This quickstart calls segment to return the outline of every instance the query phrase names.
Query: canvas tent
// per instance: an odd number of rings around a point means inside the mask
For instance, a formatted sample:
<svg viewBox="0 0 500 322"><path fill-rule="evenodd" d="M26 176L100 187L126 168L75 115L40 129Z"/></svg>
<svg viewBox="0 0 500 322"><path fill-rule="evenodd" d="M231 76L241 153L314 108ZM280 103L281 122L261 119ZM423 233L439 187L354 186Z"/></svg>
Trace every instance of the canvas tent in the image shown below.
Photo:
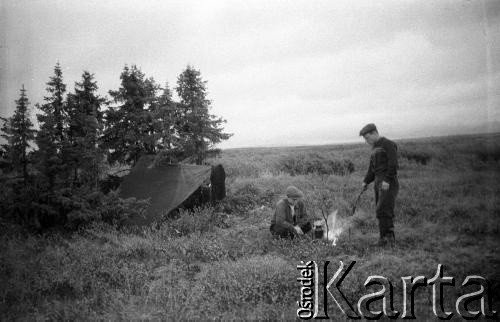
<svg viewBox="0 0 500 322"><path fill-rule="evenodd" d="M146 212L145 217L135 217L130 219L130 224L143 225L147 225L167 214L179 206L205 182L210 179L211 171L211 166L181 164L173 165L167 164L155 165L154 156L150 155L146 155L141 158L127 176L125 176L120 186L120 197L125 198L134 197L138 199L145 199L150 198L150 205Z"/></svg>

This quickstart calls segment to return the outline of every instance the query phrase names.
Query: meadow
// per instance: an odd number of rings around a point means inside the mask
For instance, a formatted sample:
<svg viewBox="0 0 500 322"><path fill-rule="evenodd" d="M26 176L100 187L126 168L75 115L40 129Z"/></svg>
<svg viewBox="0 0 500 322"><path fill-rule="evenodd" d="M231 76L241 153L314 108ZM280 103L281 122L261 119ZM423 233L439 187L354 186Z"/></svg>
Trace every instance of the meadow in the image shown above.
<svg viewBox="0 0 500 322"><path fill-rule="evenodd" d="M341 285L346 297L354 302L368 292L363 283L369 275L383 275L393 282L395 309L402 310L403 276L434 276L439 263L443 265L445 276L455 276L455 287L446 287L444 308L456 314L454 301L467 290L460 286L466 275L480 275L490 282L494 310L500 310L500 221L500 134L398 140L400 189L395 210L396 248L375 247L378 236L372 187L363 195L355 213L351 215L351 207L361 188L361 183L368 164L370 149L365 143L353 144L274 148L252 148L224 150L212 163L222 163L226 170L227 198L220 207L183 211L178 218L165 220L157 226L144 228L116 227L97 222L71 233L58 230L34 235L17 226L0 222L0 319L72 320L203 319L257 319L296 320L297 302L300 298L297 264L302 260L330 261L332 275L342 260L346 264L356 261L354 268ZM336 244L311 239L279 240L271 238L269 226L274 206L289 184L304 190L307 209L314 217L321 218L321 213L338 209L339 219L344 228ZM432 311L432 287L417 289L415 295L415 313L418 319L437 319ZM330 300L329 314L334 320L346 318Z"/></svg>

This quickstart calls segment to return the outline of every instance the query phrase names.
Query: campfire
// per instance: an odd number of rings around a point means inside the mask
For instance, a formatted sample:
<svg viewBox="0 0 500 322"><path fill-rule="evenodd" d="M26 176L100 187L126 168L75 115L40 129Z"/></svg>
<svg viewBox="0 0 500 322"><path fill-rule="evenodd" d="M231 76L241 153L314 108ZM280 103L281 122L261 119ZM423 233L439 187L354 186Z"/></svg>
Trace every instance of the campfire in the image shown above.
<svg viewBox="0 0 500 322"><path fill-rule="evenodd" d="M343 226L339 220L337 220L337 216L338 210L331 212L326 218L324 215L324 219L314 221L315 238L320 238L327 241L332 242L332 246L336 246L336 241L337 243L338 238L343 231ZM322 232L321 236L316 233L320 233Z"/></svg>

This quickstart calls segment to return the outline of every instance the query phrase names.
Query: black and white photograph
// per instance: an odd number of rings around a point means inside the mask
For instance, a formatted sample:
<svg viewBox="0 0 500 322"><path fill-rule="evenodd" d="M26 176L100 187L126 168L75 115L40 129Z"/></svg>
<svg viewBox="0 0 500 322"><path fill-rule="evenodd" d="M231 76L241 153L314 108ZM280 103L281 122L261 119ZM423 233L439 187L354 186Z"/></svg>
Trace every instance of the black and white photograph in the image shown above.
<svg viewBox="0 0 500 322"><path fill-rule="evenodd" d="M246 321L355 320L499 320L500 303L500 0L99 0L0 0L0 321L173 321L242 320Z"/></svg>

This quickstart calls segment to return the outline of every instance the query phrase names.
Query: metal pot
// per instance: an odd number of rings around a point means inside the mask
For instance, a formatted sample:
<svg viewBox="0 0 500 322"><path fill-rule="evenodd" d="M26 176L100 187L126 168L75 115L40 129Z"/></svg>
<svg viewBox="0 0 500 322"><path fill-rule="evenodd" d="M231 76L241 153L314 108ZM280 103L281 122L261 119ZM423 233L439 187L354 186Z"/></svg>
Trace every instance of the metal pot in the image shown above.
<svg viewBox="0 0 500 322"><path fill-rule="evenodd" d="M314 229L314 238L317 239L321 239L323 238L324 230L322 225L316 225Z"/></svg>

